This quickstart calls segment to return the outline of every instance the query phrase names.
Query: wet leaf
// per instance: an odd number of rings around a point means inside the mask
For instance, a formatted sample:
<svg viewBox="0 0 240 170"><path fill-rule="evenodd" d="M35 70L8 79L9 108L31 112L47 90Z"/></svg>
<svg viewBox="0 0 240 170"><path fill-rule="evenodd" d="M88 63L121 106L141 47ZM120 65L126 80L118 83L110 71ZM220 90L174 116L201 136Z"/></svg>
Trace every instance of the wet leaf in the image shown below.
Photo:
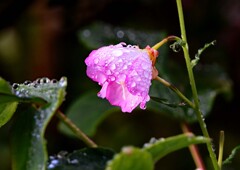
<svg viewBox="0 0 240 170"><path fill-rule="evenodd" d="M232 151L230 155L227 157L229 158L227 158L223 161L223 165L226 165L232 163L233 159L235 158L237 153L239 153L240 149L240 145L236 147L232 150Z"/></svg>
<svg viewBox="0 0 240 170"><path fill-rule="evenodd" d="M12 96L11 89L10 85L5 81L5 80L0 77L0 127L7 123L11 118L16 110L18 104L16 99L17 99L13 94Z"/></svg>
<svg viewBox="0 0 240 170"><path fill-rule="evenodd" d="M195 59L191 60L191 66L192 68L197 65L200 59L200 55L209 47L216 44L216 40L213 41L209 43L205 44L203 48L200 48L195 56Z"/></svg>
<svg viewBox="0 0 240 170"><path fill-rule="evenodd" d="M59 81L55 82L47 81L44 77L44 81L39 82L37 80L30 84L20 84L15 89L14 93L20 98L33 98L37 97L43 99L48 102L38 108L36 108L29 104L22 105L18 110L16 119L13 125L11 141L12 149L13 160L12 164L13 170L25 170L42 169L46 169L47 159L46 140L45 142L44 136L45 130L49 122L56 111L63 101L65 96L65 91L67 84L66 78L63 78Z"/></svg>
<svg viewBox="0 0 240 170"><path fill-rule="evenodd" d="M170 153L183 148L187 147L192 144L199 144L209 142L210 140L201 136L195 136L192 134L183 134L179 135L167 138L155 139L150 140L150 142L145 144L143 150L144 150L150 153L152 157L155 162L159 160L163 157Z"/></svg>
<svg viewBox="0 0 240 170"><path fill-rule="evenodd" d="M117 109L112 106L111 106L107 100L104 100L98 97L97 96L97 92L93 91L95 92L90 92L85 94L81 96L67 109L66 113L69 119L71 119L74 123L76 125L85 133L90 136L94 134L98 125L110 114L115 110ZM62 123L61 122L59 127L62 132L69 135L74 135L66 126L66 125Z"/></svg>
<svg viewBox="0 0 240 170"><path fill-rule="evenodd" d="M55 156L50 156L48 167L48 170L104 170L108 161L113 158L114 153L113 151L105 148L86 148L79 150L69 154L62 152Z"/></svg>
<svg viewBox="0 0 240 170"><path fill-rule="evenodd" d="M142 149L129 146L130 147L124 147L120 153L116 154L112 160L108 162L108 164L105 170L153 170L154 168L154 163L150 153L148 151L142 150Z"/></svg>

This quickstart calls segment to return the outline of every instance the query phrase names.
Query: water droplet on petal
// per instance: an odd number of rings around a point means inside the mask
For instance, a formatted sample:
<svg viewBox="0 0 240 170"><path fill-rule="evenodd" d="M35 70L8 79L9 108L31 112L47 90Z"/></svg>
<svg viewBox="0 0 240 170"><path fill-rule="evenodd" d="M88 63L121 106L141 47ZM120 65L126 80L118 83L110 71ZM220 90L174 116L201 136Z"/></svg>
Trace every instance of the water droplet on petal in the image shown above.
<svg viewBox="0 0 240 170"><path fill-rule="evenodd" d="M109 68L112 70L115 70L116 69L116 65L115 64L111 64Z"/></svg>
<svg viewBox="0 0 240 170"><path fill-rule="evenodd" d="M117 79L113 76L109 76L108 80L111 81L115 81Z"/></svg>
<svg viewBox="0 0 240 170"><path fill-rule="evenodd" d="M150 72L144 71L144 77L148 78L152 76L148 73Z"/></svg>
<svg viewBox="0 0 240 170"><path fill-rule="evenodd" d="M136 83L134 82L132 82L131 87L135 87L136 85Z"/></svg>
<svg viewBox="0 0 240 170"><path fill-rule="evenodd" d="M148 67L149 66L145 63L142 63L141 66L143 69L147 69Z"/></svg>
<svg viewBox="0 0 240 170"><path fill-rule="evenodd" d="M95 64L98 64L99 63L99 59L97 58L95 58L94 61Z"/></svg>
<svg viewBox="0 0 240 170"><path fill-rule="evenodd" d="M122 55L124 53L120 50L115 50L111 52L113 53L112 54L117 57Z"/></svg>

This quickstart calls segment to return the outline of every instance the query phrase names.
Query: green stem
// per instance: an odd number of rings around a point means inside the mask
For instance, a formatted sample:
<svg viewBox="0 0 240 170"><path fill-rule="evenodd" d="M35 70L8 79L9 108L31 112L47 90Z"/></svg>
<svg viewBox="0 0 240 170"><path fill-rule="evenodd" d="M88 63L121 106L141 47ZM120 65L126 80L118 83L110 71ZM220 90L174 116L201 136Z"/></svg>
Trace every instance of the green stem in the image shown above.
<svg viewBox="0 0 240 170"><path fill-rule="evenodd" d="M218 164L221 170L222 164L223 151L224 143L224 131L220 131L220 135L219 146L219 153L218 160Z"/></svg>
<svg viewBox="0 0 240 170"><path fill-rule="evenodd" d="M162 46L164 44L170 41L173 41L180 40L182 39L176 36L172 36L174 35L170 36L169 36L165 38L161 41L153 46L152 48L156 50Z"/></svg>
<svg viewBox="0 0 240 170"><path fill-rule="evenodd" d="M68 118L60 111L57 111L57 115L60 120L66 125L75 133L77 137L81 139L84 143L90 147L94 148L98 147L97 146L91 139L87 137L87 135L83 132Z"/></svg>
<svg viewBox="0 0 240 170"><path fill-rule="evenodd" d="M199 107L199 102L197 90L194 77L193 71L191 66L191 62L188 49L188 46L186 34L184 20L182 5L181 0L176 0L178 12L180 25L182 40L186 43L182 46L183 50L185 59L188 73L191 87L193 95L194 102L195 106L194 110L195 110L198 120L200 126L204 137L210 138L206 125L204 121L203 116ZM212 148L212 145L209 141L207 144L207 148L211 159L212 161L213 166L215 170L219 170L219 167L217 161L216 156Z"/></svg>
<svg viewBox="0 0 240 170"><path fill-rule="evenodd" d="M183 94L173 85L164 79L158 76L154 79L156 80L163 84L165 86L169 88L175 92L179 97L191 107L194 108L194 104Z"/></svg>

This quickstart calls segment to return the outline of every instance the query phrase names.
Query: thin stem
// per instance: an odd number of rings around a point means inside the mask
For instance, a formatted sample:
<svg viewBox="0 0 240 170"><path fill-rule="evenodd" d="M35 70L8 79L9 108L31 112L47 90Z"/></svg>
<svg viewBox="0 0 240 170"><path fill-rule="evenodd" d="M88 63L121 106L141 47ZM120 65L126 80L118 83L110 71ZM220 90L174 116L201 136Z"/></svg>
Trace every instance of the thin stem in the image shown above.
<svg viewBox="0 0 240 170"><path fill-rule="evenodd" d="M57 111L57 115L60 120L66 125L75 133L77 137L81 139L84 143L90 147L95 148L97 147L97 143L96 145L91 139L87 137L87 135L83 132L68 118L60 111Z"/></svg>
<svg viewBox="0 0 240 170"><path fill-rule="evenodd" d="M220 131L219 147L219 153L218 160L218 164L221 170L222 164L223 151L224 145L224 131Z"/></svg>
<svg viewBox="0 0 240 170"><path fill-rule="evenodd" d="M205 170L205 166L204 165L201 157L198 150L197 145L190 145L189 148L190 151L194 160L195 164L197 169L201 170ZM191 133L191 132L187 124L186 123L182 123L181 126L183 132L186 133Z"/></svg>
<svg viewBox="0 0 240 170"><path fill-rule="evenodd" d="M164 44L170 41L173 41L180 40L182 39L176 36L169 36L165 38L161 41L153 46L152 48L156 50L162 46Z"/></svg>
<svg viewBox="0 0 240 170"><path fill-rule="evenodd" d="M193 71L191 66L191 62L188 49L188 46L186 34L184 20L182 5L181 0L176 0L178 12L180 25L182 40L186 43L182 46L183 50L185 59L188 73L193 96L195 107L194 111L195 110L198 120L200 126L204 137L210 138L206 125L203 119L203 116L200 110L199 106L199 102L197 90L194 77ZM219 167L217 161L216 156L212 148L212 145L209 141L207 144L207 148L211 159L212 161L213 166L215 170L219 170Z"/></svg>
<svg viewBox="0 0 240 170"><path fill-rule="evenodd" d="M194 108L194 104L183 94L173 85L164 79L158 76L155 78L155 79L161 83L165 86L169 88L175 92L179 97L191 107Z"/></svg>

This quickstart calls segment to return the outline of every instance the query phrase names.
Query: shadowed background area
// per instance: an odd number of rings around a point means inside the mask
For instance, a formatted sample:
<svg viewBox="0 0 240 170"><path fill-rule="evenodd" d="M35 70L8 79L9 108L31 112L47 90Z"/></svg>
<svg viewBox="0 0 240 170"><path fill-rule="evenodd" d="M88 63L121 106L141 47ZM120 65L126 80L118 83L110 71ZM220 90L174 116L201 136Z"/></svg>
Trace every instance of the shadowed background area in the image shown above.
<svg viewBox="0 0 240 170"><path fill-rule="evenodd" d="M180 32L176 5L175 1L158 0L39 0L1 0L0 5L0 76L11 83L16 82L22 82L26 80L33 80L39 77L59 78L63 76L68 76L68 85L66 101L62 107L63 111L69 104L88 90L100 88L86 76L84 60L88 56L89 52L103 44L107 45L121 42L127 39L137 43L143 49L146 45L145 41L150 42L152 47L155 43L144 32L150 32L156 37L158 32L168 35L175 35L180 36ZM234 147L240 144L239 125L240 73L240 62L238 50L240 46L239 40L240 36L240 1L236 0L222 1L224 0L198 1L183 0L183 4L188 41L190 48L190 55L194 56L198 49L208 42L216 40L218 44L206 50L200 61L203 64L218 64L227 72L232 81L232 96L228 101L221 95L217 97L210 115L205 119L217 150L220 129L225 131L225 144L224 157L228 156ZM141 146L152 137L166 137L182 133L179 124L175 121L161 114L148 113L148 110L144 111L138 110L130 114L117 113L109 116L100 126L93 138L101 145L114 148L118 151L123 145L132 145ZM80 142L59 133L56 127L58 120L54 118L47 131L46 137L48 141L49 154L55 154L62 150L71 151L85 146ZM192 159L187 149L172 154L158 162L156 167L167 170L182 169L195 169ZM0 166L2 170L11 169L10 161L11 155L9 147L9 133L11 122L0 129ZM167 48L169 60L175 60L184 67L184 61L182 53L174 53ZM225 169L240 169L239 153L232 165ZM192 124L193 133L201 134L198 124ZM205 146L200 146L203 156L207 153ZM158 62L161 62L161 48L160 53ZM179 77L180 82L185 77ZM100 38L104 35L106 39ZM177 163L172 164L173 160Z"/></svg>

